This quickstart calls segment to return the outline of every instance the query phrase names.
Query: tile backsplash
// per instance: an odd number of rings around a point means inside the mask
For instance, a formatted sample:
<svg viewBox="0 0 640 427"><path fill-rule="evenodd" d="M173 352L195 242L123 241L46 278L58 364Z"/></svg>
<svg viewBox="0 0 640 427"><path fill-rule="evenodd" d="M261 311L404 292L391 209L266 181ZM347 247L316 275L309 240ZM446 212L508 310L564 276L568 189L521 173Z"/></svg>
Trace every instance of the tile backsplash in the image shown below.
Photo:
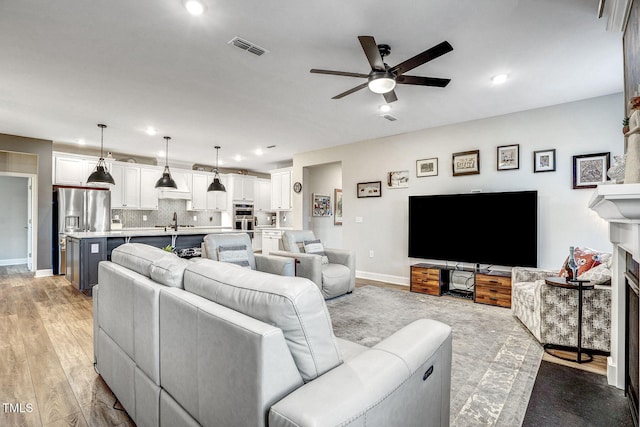
<svg viewBox="0 0 640 427"><path fill-rule="evenodd" d="M221 225L221 213L217 211L186 211L186 200L170 199L160 199L158 202L158 210L142 210L112 209L111 213L113 218L118 215L124 228L141 227L153 227L157 225L171 225L173 222L173 213L176 212L179 225L207 226L217 226ZM146 221L144 221L144 216L146 216Z"/></svg>

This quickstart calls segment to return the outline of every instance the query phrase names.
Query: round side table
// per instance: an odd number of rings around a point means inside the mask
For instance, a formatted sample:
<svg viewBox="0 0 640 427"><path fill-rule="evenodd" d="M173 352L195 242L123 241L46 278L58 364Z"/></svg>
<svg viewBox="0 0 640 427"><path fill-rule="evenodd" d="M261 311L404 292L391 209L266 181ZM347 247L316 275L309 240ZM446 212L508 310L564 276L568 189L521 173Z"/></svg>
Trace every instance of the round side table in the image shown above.
<svg viewBox="0 0 640 427"><path fill-rule="evenodd" d="M585 363L593 361L593 356L582 349L582 315L583 301L582 294L584 290L593 290L595 285L590 285L588 280L568 280L563 277L551 277L544 280L546 284L552 286L577 290L578 296L578 333L577 344L576 348L572 347L550 344L544 344L544 349L546 353L564 360L580 363ZM551 352L551 350L559 350L576 351L576 359L560 356ZM582 360L583 354L589 358Z"/></svg>

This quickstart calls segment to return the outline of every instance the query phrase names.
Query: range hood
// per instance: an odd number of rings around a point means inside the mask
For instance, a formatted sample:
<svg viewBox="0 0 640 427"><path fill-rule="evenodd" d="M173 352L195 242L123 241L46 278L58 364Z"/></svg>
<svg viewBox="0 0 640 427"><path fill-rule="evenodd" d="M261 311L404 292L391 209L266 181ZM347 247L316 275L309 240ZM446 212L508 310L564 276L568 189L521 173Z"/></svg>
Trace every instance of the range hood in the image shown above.
<svg viewBox="0 0 640 427"><path fill-rule="evenodd" d="M192 194L185 175L179 172L175 172L177 173L172 173L172 177L177 185L177 189L158 189L158 199L171 199L192 200Z"/></svg>

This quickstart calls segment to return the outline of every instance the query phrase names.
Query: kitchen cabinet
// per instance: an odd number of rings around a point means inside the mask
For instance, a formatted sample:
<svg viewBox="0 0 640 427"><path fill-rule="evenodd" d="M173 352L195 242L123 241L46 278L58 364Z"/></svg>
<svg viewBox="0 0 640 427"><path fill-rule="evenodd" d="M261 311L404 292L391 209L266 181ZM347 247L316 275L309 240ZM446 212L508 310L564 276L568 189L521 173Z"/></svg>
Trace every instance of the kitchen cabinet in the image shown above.
<svg viewBox="0 0 640 427"><path fill-rule="evenodd" d="M98 266L100 262L107 259L107 249L106 238L97 238L79 239L67 236L67 247L68 255L66 261L66 278L81 292L91 295L91 291L93 286L98 284Z"/></svg>
<svg viewBox="0 0 640 427"><path fill-rule="evenodd" d="M263 238L261 229L255 229L252 241L252 248L254 252L262 251L262 240Z"/></svg>
<svg viewBox="0 0 640 427"><path fill-rule="evenodd" d="M271 181L267 179L256 179L255 184L255 193L254 212L271 212Z"/></svg>
<svg viewBox="0 0 640 427"><path fill-rule="evenodd" d="M271 170L271 206L272 210L292 210L291 183L291 168L283 168L285 169Z"/></svg>
<svg viewBox="0 0 640 427"><path fill-rule="evenodd" d="M158 191L155 187L155 184L162 174L162 170L159 168L150 168L142 167L140 170L140 209L151 210L158 210Z"/></svg>
<svg viewBox="0 0 640 427"><path fill-rule="evenodd" d="M52 181L54 185L81 186L87 186L108 187L110 184L99 184L97 183L87 184L88 177L93 172L98 161L97 157L78 156L69 154L54 153L53 160L53 174ZM111 170L110 162L107 162L107 169Z"/></svg>
<svg viewBox="0 0 640 427"><path fill-rule="evenodd" d="M214 178L214 174L202 173L192 173L192 196L191 200L187 202L187 210L194 211L202 211L207 210L222 211L227 209L227 192L209 192L208 188ZM219 174L221 183L227 187L226 177Z"/></svg>
<svg viewBox="0 0 640 427"><path fill-rule="evenodd" d="M130 165L127 163L114 162L112 167L111 173L116 184L111 188L111 209L140 209L140 176L140 167L136 165Z"/></svg>
<svg viewBox="0 0 640 427"><path fill-rule="evenodd" d="M280 246L280 239L282 235L283 230L263 229L262 232L262 255L269 255L270 252L279 250Z"/></svg>
<svg viewBox="0 0 640 427"><path fill-rule="evenodd" d="M226 191L230 192L232 201L254 201L256 176L252 176L233 174L229 174L228 177L229 187Z"/></svg>

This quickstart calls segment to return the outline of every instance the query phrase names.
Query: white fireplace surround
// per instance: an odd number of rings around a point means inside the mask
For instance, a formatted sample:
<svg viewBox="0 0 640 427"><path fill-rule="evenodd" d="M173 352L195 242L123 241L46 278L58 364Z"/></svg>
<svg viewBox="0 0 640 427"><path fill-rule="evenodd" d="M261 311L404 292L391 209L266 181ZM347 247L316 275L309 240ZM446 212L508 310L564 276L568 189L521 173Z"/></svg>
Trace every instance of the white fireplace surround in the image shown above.
<svg viewBox="0 0 640 427"><path fill-rule="evenodd" d="M589 207L609 223L609 237L613 247L612 284L611 302L612 306L611 325L611 354L608 360L607 373L608 383L621 389L625 387L625 321L625 274L626 252L630 253L635 261L640 262L640 183L632 184L599 184L589 202Z"/></svg>

